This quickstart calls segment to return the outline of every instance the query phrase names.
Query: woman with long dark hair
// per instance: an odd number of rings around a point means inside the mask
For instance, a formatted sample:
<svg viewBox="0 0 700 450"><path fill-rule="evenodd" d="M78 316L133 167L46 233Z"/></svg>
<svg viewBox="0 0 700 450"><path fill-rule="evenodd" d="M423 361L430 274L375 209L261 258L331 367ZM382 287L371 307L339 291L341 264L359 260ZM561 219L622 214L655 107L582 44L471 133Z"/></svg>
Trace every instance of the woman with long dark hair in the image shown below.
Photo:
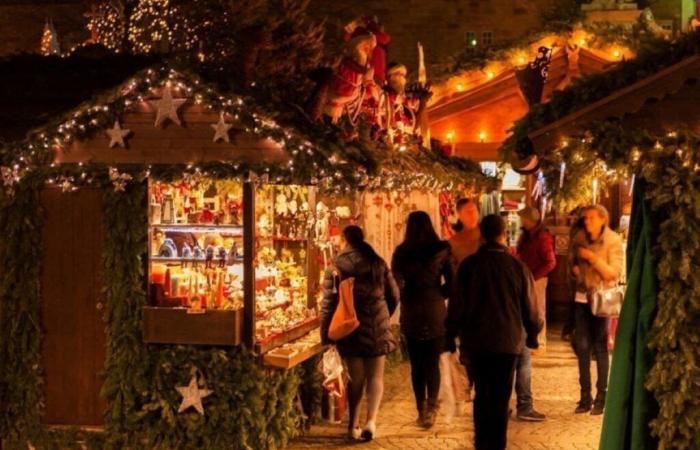
<svg viewBox="0 0 700 450"><path fill-rule="evenodd" d="M431 428L436 421L440 382L439 359L444 347L446 307L445 300L449 295L453 278L454 262L449 244L439 239L428 214L422 211L409 213L404 241L395 250L392 260L392 270L401 290L401 311L400 316L401 330L406 339L411 367L411 375L418 413L418 423L426 428Z"/></svg>
<svg viewBox="0 0 700 450"><path fill-rule="evenodd" d="M349 376L349 435L354 439L372 440L376 431L376 419L383 391L383 378L385 355L397 349L397 343L391 330L390 319L398 304L399 291L391 272L385 262L364 239L364 232L358 226L348 226L343 230L342 239L343 248L334 261L334 268L327 271L324 283L324 298L322 308L321 334L323 343L336 345L348 368ZM328 336L330 323L339 301L337 288L340 282L350 277L354 278L353 298L355 310L360 324L358 328L348 336L336 342L331 341ZM367 396L367 418L364 428L359 427L359 405L366 385Z"/></svg>

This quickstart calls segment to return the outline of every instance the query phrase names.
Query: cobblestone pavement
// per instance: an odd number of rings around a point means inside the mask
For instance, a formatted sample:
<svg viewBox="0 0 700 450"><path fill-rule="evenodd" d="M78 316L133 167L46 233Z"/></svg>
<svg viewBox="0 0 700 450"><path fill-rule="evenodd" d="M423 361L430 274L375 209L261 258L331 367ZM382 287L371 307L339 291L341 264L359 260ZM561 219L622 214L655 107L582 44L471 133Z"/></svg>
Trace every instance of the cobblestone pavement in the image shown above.
<svg viewBox="0 0 700 450"><path fill-rule="evenodd" d="M603 416L577 415L573 413L578 397L578 374L575 356L568 343L557 339L558 330L551 330L546 351L533 356L533 391L536 409L547 415L547 421L538 423L521 422L516 419L510 420L508 436L508 449L527 450L597 450ZM309 433L294 440L289 447L293 450L310 449L348 449L352 448L417 450L424 449L473 449L473 428L471 402L467 407L465 413L452 419L450 424L442 414L433 430L425 431L415 425L416 413L411 389L408 363L404 363L385 374L385 392L378 423L377 436L371 443L353 443L345 438L345 425L324 424L312 427Z"/></svg>

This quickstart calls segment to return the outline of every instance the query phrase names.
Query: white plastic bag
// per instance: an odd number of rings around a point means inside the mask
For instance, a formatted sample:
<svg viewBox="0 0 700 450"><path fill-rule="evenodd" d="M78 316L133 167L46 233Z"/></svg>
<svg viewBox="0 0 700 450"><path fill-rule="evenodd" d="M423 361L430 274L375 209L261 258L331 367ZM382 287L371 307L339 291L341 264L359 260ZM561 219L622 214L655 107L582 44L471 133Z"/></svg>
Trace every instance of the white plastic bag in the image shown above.
<svg viewBox="0 0 700 450"><path fill-rule="evenodd" d="M344 374L344 369L342 360L336 348L331 346L323 355L322 362L322 370L324 377L323 385L328 386L336 382L341 391L341 395L344 388L343 376Z"/></svg>
<svg viewBox="0 0 700 450"><path fill-rule="evenodd" d="M448 423L456 416L463 415L465 408L465 404L470 398L470 392L469 382L465 368L460 361L459 352L451 353L447 352L441 354L440 361L441 384L440 393L442 408Z"/></svg>
<svg viewBox="0 0 700 450"><path fill-rule="evenodd" d="M440 373L440 390L441 408L445 416L446 422L450 423L455 416L457 411L457 404L454 392L452 377L452 371L450 366L452 363L451 359L453 355L449 351L441 354L439 363Z"/></svg>

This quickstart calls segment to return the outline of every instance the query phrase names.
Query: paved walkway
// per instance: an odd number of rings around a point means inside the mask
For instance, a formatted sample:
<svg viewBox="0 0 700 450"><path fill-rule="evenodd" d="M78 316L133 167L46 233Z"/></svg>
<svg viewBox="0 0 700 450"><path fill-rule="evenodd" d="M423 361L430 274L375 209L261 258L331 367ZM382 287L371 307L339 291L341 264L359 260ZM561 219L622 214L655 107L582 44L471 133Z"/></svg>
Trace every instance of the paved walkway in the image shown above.
<svg viewBox="0 0 700 450"><path fill-rule="evenodd" d="M575 357L568 343L561 341L553 334L558 332L552 329L546 354L533 356L533 391L536 408L547 415L548 420L541 423L528 423L510 420L508 437L509 441L508 449L529 450L594 450L598 448L602 416L577 415L573 413L578 397L578 375ZM309 433L294 440L290 446L291 450L312 449L391 449L410 450L433 449L473 449L473 428L471 404L467 405L467 412L448 423L442 414L435 427L429 431L425 431L415 425L415 408L410 383L408 362L403 364L385 374L385 394L380 414L376 440L370 443L354 443L345 439L345 425L331 425L325 424L313 427Z"/></svg>

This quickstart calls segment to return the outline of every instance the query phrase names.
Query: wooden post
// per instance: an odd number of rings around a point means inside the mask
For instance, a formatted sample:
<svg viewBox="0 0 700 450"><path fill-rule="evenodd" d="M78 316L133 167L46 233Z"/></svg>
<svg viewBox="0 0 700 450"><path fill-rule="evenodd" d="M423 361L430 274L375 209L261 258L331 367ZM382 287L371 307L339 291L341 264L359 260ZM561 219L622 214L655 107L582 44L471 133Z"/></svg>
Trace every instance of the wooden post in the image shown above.
<svg viewBox="0 0 700 450"><path fill-rule="evenodd" d="M315 308L317 303L317 293L319 289L319 265L317 260L318 250L315 244L315 233L313 229L308 231L307 236L307 262L306 266L307 284L307 307L311 308ZM311 214L316 215L316 208L317 200L315 187L309 185L308 190L308 201Z"/></svg>
<svg viewBox="0 0 700 450"><path fill-rule="evenodd" d="M256 312L255 285L255 269L254 265L255 255L255 187L252 181L247 181L243 183L243 219L244 235L243 239L244 257L244 278L243 282L244 292L243 342L246 347L251 350L254 348L255 340L255 316Z"/></svg>

